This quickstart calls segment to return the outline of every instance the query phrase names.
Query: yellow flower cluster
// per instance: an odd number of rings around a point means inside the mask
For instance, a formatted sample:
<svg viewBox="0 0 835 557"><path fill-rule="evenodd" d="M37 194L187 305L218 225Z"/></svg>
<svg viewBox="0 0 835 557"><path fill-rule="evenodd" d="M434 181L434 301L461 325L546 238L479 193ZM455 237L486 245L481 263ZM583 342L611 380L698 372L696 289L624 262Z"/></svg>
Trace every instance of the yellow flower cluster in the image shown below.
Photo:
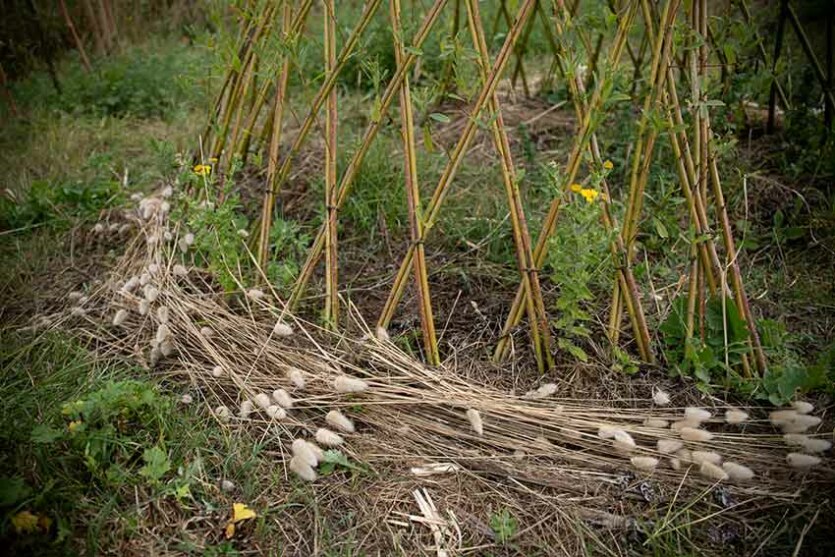
<svg viewBox="0 0 835 557"><path fill-rule="evenodd" d="M594 189L588 188L584 188L579 184L575 183L570 186L570 190L575 193L579 193L588 203L593 203L597 198L600 194L600 192Z"/></svg>
<svg viewBox="0 0 835 557"><path fill-rule="evenodd" d="M603 162L603 168L606 170L612 170L614 166L611 160L607 160Z"/></svg>
<svg viewBox="0 0 835 557"><path fill-rule="evenodd" d="M211 172L211 165L199 164L194 166L193 170L196 175L201 176L208 176Z"/></svg>

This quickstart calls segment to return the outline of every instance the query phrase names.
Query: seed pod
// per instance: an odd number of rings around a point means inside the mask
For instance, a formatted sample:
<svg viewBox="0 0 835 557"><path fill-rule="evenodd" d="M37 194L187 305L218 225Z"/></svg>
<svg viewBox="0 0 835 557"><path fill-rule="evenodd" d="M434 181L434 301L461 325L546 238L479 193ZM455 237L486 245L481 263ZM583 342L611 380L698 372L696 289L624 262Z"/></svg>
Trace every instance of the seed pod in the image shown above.
<svg viewBox="0 0 835 557"><path fill-rule="evenodd" d="M714 436L711 432L701 429L689 427L684 427L679 431L680 437L686 441L699 442L705 442L710 440Z"/></svg>
<svg viewBox="0 0 835 557"><path fill-rule="evenodd" d="M471 427L476 434L480 436L483 435L483 424L481 416L478 410L472 409L468 409L466 412L466 416L470 423Z"/></svg>
<svg viewBox="0 0 835 557"><path fill-rule="evenodd" d="M180 400L181 403L187 405L192 403L193 401L193 396L187 393L183 394Z"/></svg>
<svg viewBox="0 0 835 557"><path fill-rule="evenodd" d="M734 409L730 409L725 412L725 419L726 423L731 424L739 424L743 423L747 421L749 416L746 412L739 410Z"/></svg>
<svg viewBox="0 0 835 557"><path fill-rule="evenodd" d="M694 450L691 454L693 463L700 464L704 462L708 462L715 465L720 465L722 461L722 457L718 453L711 451L702 451Z"/></svg>
<svg viewBox="0 0 835 557"><path fill-rule="evenodd" d="M133 276L125 282L121 289L123 293L129 293L134 291L140 284L140 280L137 276Z"/></svg>
<svg viewBox="0 0 835 557"><path fill-rule="evenodd" d="M669 426L672 431L680 432L684 428L698 428L701 423L690 420L682 420L674 422Z"/></svg>
<svg viewBox="0 0 835 557"><path fill-rule="evenodd" d="M140 285L144 287L145 286L151 281L151 276L149 273L145 272L141 275L140 276L139 281Z"/></svg>
<svg viewBox="0 0 835 557"><path fill-rule="evenodd" d="M259 393L254 396L253 402L261 409L266 410L272 403L268 394L263 393Z"/></svg>
<svg viewBox="0 0 835 557"><path fill-rule="evenodd" d="M131 225L129 223L125 223L119 227L118 232L119 235L122 236L126 235L131 229Z"/></svg>
<svg viewBox="0 0 835 557"><path fill-rule="evenodd" d="M723 481L729 479L729 474L720 467L709 462L705 461L700 464L699 471L704 477L718 481Z"/></svg>
<svg viewBox="0 0 835 557"><path fill-rule="evenodd" d="M301 389L305 387L305 380L303 374L299 369L291 368L288 373L288 378L290 381L296 388Z"/></svg>
<svg viewBox="0 0 835 557"><path fill-rule="evenodd" d="M669 394L662 390L657 388L653 395L653 400L656 405L663 406L669 405L671 401Z"/></svg>
<svg viewBox="0 0 835 557"><path fill-rule="evenodd" d="M793 408L797 411L798 414L809 414L814 410L814 406L810 403L805 401L794 401L792 404Z"/></svg>
<svg viewBox="0 0 835 557"><path fill-rule="evenodd" d="M331 410L326 416L326 422L335 429L348 433L355 433L355 427L353 422L338 410Z"/></svg>
<svg viewBox="0 0 835 557"><path fill-rule="evenodd" d="M682 468L682 461L677 457L671 457L669 461L670 466L673 470L678 471Z"/></svg>
<svg viewBox="0 0 835 557"><path fill-rule="evenodd" d="M190 246L195 243L195 238L194 234L189 232L184 235L182 239L186 244L186 245Z"/></svg>
<svg viewBox="0 0 835 557"><path fill-rule="evenodd" d="M684 414L684 419L689 421L698 422L700 423L709 420L712 416L711 412L701 408L695 407L686 407Z"/></svg>
<svg viewBox="0 0 835 557"><path fill-rule="evenodd" d="M140 315L145 316L150 312L150 303L147 299L142 299L139 303L138 308L138 312Z"/></svg>
<svg viewBox="0 0 835 557"><path fill-rule="evenodd" d="M124 309L119 309L114 316L112 323L115 326L121 326L125 322L128 317L128 311Z"/></svg>
<svg viewBox="0 0 835 557"><path fill-rule="evenodd" d="M218 378L222 377L224 375L224 371L222 367L223 366L218 365L213 368L211 373L213 377Z"/></svg>
<svg viewBox="0 0 835 557"><path fill-rule="evenodd" d="M285 409L290 409L293 405L293 401L289 393L283 389L278 389L273 392L272 396L276 403L280 406Z"/></svg>
<svg viewBox="0 0 835 557"><path fill-rule="evenodd" d="M221 490L224 492L228 493L234 491L236 487L234 483L228 479L224 479L221 483Z"/></svg>
<svg viewBox="0 0 835 557"><path fill-rule="evenodd" d="M273 332L276 336L283 337L287 337L292 336L294 332L293 328L289 325L280 320L275 323L273 330Z"/></svg>
<svg viewBox="0 0 835 557"><path fill-rule="evenodd" d="M355 378L343 375L338 377L334 381L334 387L337 392L342 393L355 393L362 392L368 389L368 385L365 381Z"/></svg>
<svg viewBox="0 0 835 557"><path fill-rule="evenodd" d="M151 367L155 367L159 361L162 357L162 354L158 346L154 346L151 350L149 356L149 362Z"/></svg>
<svg viewBox="0 0 835 557"><path fill-rule="evenodd" d="M383 326L378 326L375 332L377 340L384 342L390 340L390 336L387 330Z"/></svg>
<svg viewBox="0 0 835 557"><path fill-rule="evenodd" d="M214 336L214 332L211 328L203 326L200 330L200 335L204 337L205 338L210 338Z"/></svg>
<svg viewBox="0 0 835 557"><path fill-rule="evenodd" d="M246 296L252 300L257 301L262 299L265 297L265 293L261 290L257 288L253 288L248 290Z"/></svg>
<svg viewBox="0 0 835 557"><path fill-rule="evenodd" d="M271 418L279 420L286 418L286 413L284 409L277 405L270 405L265 409L265 413Z"/></svg>
<svg viewBox="0 0 835 557"><path fill-rule="evenodd" d="M641 471L650 472L655 470L659 462L657 458L642 456L637 456L630 459L632 466Z"/></svg>
<svg viewBox="0 0 835 557"><path fill-rule="evenodd" d="M722 464L722 468L732 480L745 481L753 479L755 475L751 469L743 465L732 462L726 462Z"/></svg>
<svg viewBox="0 0 835 557"><path fill-rule="evenodd" d="M314 467L318 465L319 461L317 454L311 449L311 444L302 439L295 439L292 444L291 448L293 455L309 465L308 466Z"/></svg>
<svg viewBox="0 0 835 557"><path fill-rule="evenodd" d="M172 271L175 276L183 276L181 277L187 276L188 272L187 268L181 264L177 264L173 266Z"/></svg>
<svg viewBox="0 0 835 557"><path fill-rule="evenodd" d="M299 458L295 456L290 459L289 468L294 473L303 480L309 482L313 482L317 479L317 475L314 469L307 463Z"/></svg>
<svg viewBox="0 0 835 557"><path fill-rule="evenodd" d="M794 418L793 423L800 427L806 427L804 428L814 427L820 424L822 420L821 421L821 417L804 414L799 414Z"/></svg>
<svg viewBox="0 0 835 557"><path fill-rule="evenodd" d="M159 292L157 288L152 285L148 284L144 286L144 297L148 302L153 303L159 297Z"/></svg>
<svg viewBox="0 0 835 557"><path fill-rule="evenodd" d="M187 253L187 252L189 248L189 244L186 242L184 238L181 238L178 242L178 247L183 254Z"/></svg>
<svg viewBox="0 0 835 557"><path fill-rule="evenodd" d="M670 454L674 453L679 450L683 447L683 443L681 441L674 439L659 439L657 442L657 449L659 453L666 454Z"/></svg>
<svg viewBox="0 0 835 557"><path fill-rule="evenodd" d="M802 445L805 452L812 453L821 453L827 451L831 448L831 442L823 439L815 438L806 438Z"/></svg>
<svg viewBox="0 0 835 557"><path fill-rule="evenodd" d="M319 428L315 434L316 441L321 445L330 447L334 447L343 444L344 440L339 434L325 428Z"/></svg>
<svg viewBox="0 0 835 557"><path fill-rule="evenodd" d="M658 418L653 418L649 417L644 420L643 424L648 427L657 428L661 429L669 427L669 421L664 419Z"/></svg>
<svg viewBox="0 0 835 557"><path fill-rule="evenodd" d="M821 462L820 458L816 456L799 453L789 453L786 458L787 463L793 468L806 469L816 466Z"/></svg>
<svg viewBox="0 0 835 557"><path fill-rule="evenodd" d="M783 438L786 444L796 446L803 446L809 438L805 435L796 433L788 433L783 435Z"/></svg>

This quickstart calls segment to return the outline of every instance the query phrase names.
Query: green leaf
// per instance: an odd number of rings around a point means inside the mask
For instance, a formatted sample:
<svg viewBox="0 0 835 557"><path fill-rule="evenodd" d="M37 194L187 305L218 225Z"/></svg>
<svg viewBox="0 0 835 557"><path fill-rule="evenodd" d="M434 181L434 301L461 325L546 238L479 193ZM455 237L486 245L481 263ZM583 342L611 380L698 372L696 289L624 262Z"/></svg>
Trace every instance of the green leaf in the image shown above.
<svg viewBox="0 0 835 557"><path fill-rule="evenodd" d="M30 438L34 443L47 444L52 443L63 436L62 430L43 424L39 424L33 428Z"/></svg>
<svg viewBox="0 0 835 557"><path fill-rule="evenodd" d="M514 536L518 529L518 523L515 517L511 515L507 509L502 509L500 512L492 514L490 520L490 528L494 533L498 542L504 544Z"/></svg>
<svg viewBox="0 0 835 557"><path fill-rule="evenodd" d="M139 471L140 475L147 478L153 483L158 482L171 468L171 463L166 452L162 450L159 446L155 446L145 450L143 454L143 459L145 464Z"/></svg>
<svg viewBox="0 0 835 557"><path fill-rule="evenodd" d="M660 238L665 239L669 238L669 234L663 223L658 219L654 217L653 221L656 231L656 232Z"/></svg>
<svg viewBox="0 0 835 557"><path fill-rule="evenodd" d="M13 506L24 499L28 497L31 491L22 478L16 477L0 477L0 508Z"/></svg>
<svg viewBox="0 0 835 557"><path fill-rule="evenodd" d="M448 123L452 120L446 115L441 113L430 113L429 118L441 123Z"/></svg>

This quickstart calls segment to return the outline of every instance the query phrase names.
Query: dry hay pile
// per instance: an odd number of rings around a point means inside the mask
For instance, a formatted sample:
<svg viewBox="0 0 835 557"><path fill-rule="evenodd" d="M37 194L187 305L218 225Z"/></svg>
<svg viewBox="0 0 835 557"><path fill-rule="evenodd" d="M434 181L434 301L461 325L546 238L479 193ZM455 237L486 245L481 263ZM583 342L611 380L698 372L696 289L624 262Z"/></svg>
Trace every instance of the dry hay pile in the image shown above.
<svg viewBox="0 0 835 557"><path fill-rule="evenodd" d="M556 385L545 384L521 396L465 381L452 368L427 368L399 350L384 331L370 332L354 309L349 317L358 334L340 335L326 332L287 313L275 293L240 285L240 292L230 295L219 292L208 274L190 264L190 234L168 220L170 187L162 195L141 200L139 210L124 217L140 230L107 281L74 308L48 321L52 327L74 319L105 354L130 354L150 367L159 366L186 375L217 420L231 427L256 428L272 441L281 475L289 482L294 473L315 482L318 492L368 519L369 536L382 536L383 543L402 541L409 526L424 532L421 543L454 553L492 542L492 532L479 516L501 504L525 519L518 538L527 537L534 545L573 555L595 524L617 529L631 527L642 504L667 505L719 492L722 496L708 505L750 535L757 527L761 509L804 500L812 494L830 490L835 479L828 441L814 433L821 421L805 403L772 415L762 408L674 408L663 391L639 408L613 407L611 402L560 398ZM311 456L297 439L339 448L375 479L358 492L336 476L316 480L316 469L301 463ZM303 534L286 533L299 554L312 550Z"/></svg>

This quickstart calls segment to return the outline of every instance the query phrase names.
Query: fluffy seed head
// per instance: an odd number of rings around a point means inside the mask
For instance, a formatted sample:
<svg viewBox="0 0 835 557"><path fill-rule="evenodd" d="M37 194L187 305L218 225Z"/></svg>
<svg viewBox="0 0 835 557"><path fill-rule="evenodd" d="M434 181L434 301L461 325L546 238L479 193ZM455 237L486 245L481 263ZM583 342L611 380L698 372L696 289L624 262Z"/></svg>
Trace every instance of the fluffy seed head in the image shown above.
<svg viewBox="0 0 835 557"><path fill-rule="evenodd" d="M270 405L265 409L265 413L271 418L279 420L286 418L286 413L284 409L277 405Z"/></svg>
<svg viewBox="0 0 835 557"><path fill-rule="evenodd" d="M256 405L260 408L266 410L272 403L269 396L265 393L259 393L255 395L253 400Z"/></svg>
<svg viewBox="0 0 835 557"><path fill-rule="evenodd" d="M315 471L308 463L296 456L290 458L289 469L297 475L301 479L308 482L313 482L317 479L317 475Z"/></svg>
<svg viewBox="0 0 835 557"><path fill-rule="evenodd" d="M656 405L663 406L669 405L671 401L669 394L662 390L657 388L653 395L653 400Z"/></svg>
<svg viewBox="0 0 835 557"><path fill-rule="evenodd" d="M195 238L194 234L189 232L183 236L183 241L189 246L193 244L195 240Z"/></svg>
<svg viewBox="0 0 835 557"><path fill-rule="evenodd" d="M377 326L375 333L377 339L382 342L390 340L390 336L387 330L381 326Z"/></svg>
<svg viewBox="0 0 835 557"><path fill-rule="evenodd" d="M364 381L356 378L343 375L338 377L334 381L334 388L339 393L355 393L362 392L368 389L368 384Z"/></svg>
<svg viewBox="0 0 835 557"><path fill-rule="evenodd" d="M213 377L218 378L223 377L224 373L222 366L218 365L213 368L211 373Z"/></svg>
<svg viewBox="0 0 835 557"><path fill-rule="evenodd" d="M691 428L699 428L700 422L689 420L681 420L673 422L670 426L671 431L681 432L681 429L688 427Z"/></svg>
<svg viewBox="0 0 835 557"><path fill-rule="evenodd" d="M700 451L694 450L691 454L693 463L700 464L704 462L708 462L715 465L720 465L722 461L722 457L718 453L711 451Z"/></svg>
<svg viewBox="0 0 835 557"><path fill-rule="evenodd" d="M722 468L732 480L741 481L745 481L753 479L755 475L751 469L743 465L733 462L726 462L722 464Z"/></svg>
<svg viewBox="0 0 835 557"><path fill-rule="evenodd" d="M303 373L299 369L293 368L289 370L287 375L289 380L296 388L301 389L305 387L305 381Z"/></svg>
<svg viewBox="0 0 835 557"><path fill-rule="evenodd" d="M292 444L291 448L293 455L309 465L308 466L314 467L318 465L319 460L317 455L311 448L311 444L305 440L301 439L295 439Z"/></svg>
<svg viewBox="0 0 835 557"><path fill-rule="evenodd" d="M149 265L147 269L149 274L154 275L158 274L160 269L159 265L155 263L153 263Z"/></svg>
<svg viewBox="0 0 835 557"><path fill-rule="evenodd" d="M810 427L814 427L820 424L822 420L821 421L821 417L804 414L798 414L792 422L799 426Z"/></svg>
<svg viewBox="0 0 835 557"><path fill-rule="evenodd" d="M124 309L119 309L116 313L113 318L112 324L117 327L122 325L128 317L128 311Z"/></svg>
<svg viewBox="0 0 835 557"><path fill-rule="evenodd" d="M126 224L121 225L118 230L118 234L123 236L129 232L132 226L128 223L124 223Z"/></svg>
<svg viewBox="0 0 835 557"><path fill-rule="evenodd" d="M292 336L294 332L293 328L289 325L280 320L275 323L273 330L273 332L276 336L283 337L287 337Z"/></svg>
<svg viewBox="0 0 835 557"><path fill-rule="evenodd" d="M189 248L189 244L184 240L186 239L182 238L178 241L178 248L180 249L181 253L185 254L188 250Z"/></svg>
<svg viewBox="0 0 835 557"><path fill-rule="evenodd" d="M533 399L541 399L549 397L556 393L558 388L556 384L552 383L544 383L534 390L530 391L524 395L524 398Z"/></svg>
<svg viewBox="0 0 835 557"><path fill-rule="evenodd" d="M236 486L233 482L227 479L223 479L221 483L221 490L228 493L234 491Z"/></svg>
<svg viewBox="0 0 835 557"><path fill-rule="evenodd" d="M472 430L478 435L483 435L483 422L480 414L478 410L472 409L468 409L466 412L466 416L470 423Z"/></svg>
<svg viewBox="0 0 835 557"><path fill-rule="evenodd" d="M200 335L204 337L205 338L209 338L213 336L214 335L214 331L210 328L205 326L200 329Z"/></svg>
<svg viewBox="0 0 835 557"><path fill-rule="evenodd" d="M670 466L673 470L678 471L682 468L682 461L677 457L671 457L669 461Z"/></svg>
<svg viewBox="0 0 835 557"><path fill-rule="evenodd" d="M335 429L348 433L354 433L355 427L353 422L338 410L330 410L326 416L326 422Z"/></svg>
<svg viewBox="0 0 835 557"><path fill-rule="evenodd" d="M247 400L242 401L239 411L239 416L242 418L247 419L254 409L253 401Z"/></svg>
<svg viewBox="0 0 835 557"><path fill-rule="evenodd" d="M827 451L831 448L831 442L824 439L814 438L806 438L802 445L805 452L812 453L821 453Z"/></svg>
<svg viewBox="0 0 835 557"><path fill-rule="evenodd" d="M630 459L632 466L641 471L650 472L656 469L659 462L656 458L644 456L637 456Z"/></svg>
<svg viewBox="0 0 835 557"><path fill-rule="evenodd" d="M726 423L731 424L739 424L743 423L747 421L749 416L746 412L739 410L734 409L730 409L725 412L725 419Z"/></svg>
<svg viewBox="0 0 835 557"><path fill-rule="evenodd" d="M685 420L697 422L701 422L709 420L712 416L711 412L701 408L695 407L685 407L684 418Z"/></svg>
<svg viewBox="0 0 835 557"><path fill-rule="evenodd" d="M807 414L811 413L814 409L813 404L805 401L794 401L792 404L793 408L800 414Z"/></svg>
<svg viewBox="0 0 835 557"><path fill-rule="evenodd" d="M615 426L608 424L603 424L599 426L597 434L599 438L604 439L610 439L614 438L616 432L622 430Z"/></svg>
<svg viewBox="0 0 835 557"><path fill-rule="evenodd" d="M173 266L172 271L175 276L187 276L188 272L187 268L181 264L177 264Z"/></svg>
<svg viewBox="0 0 835 557"><path fill-rule="evenodd" d="M719 481L723 481L729 479L729 474L719 466L706 461L705 461L700 464L699 471L701 475L712 480Z"/></svg>
<svg viewBox="0 0 835 557"><path fill-rule="evenodd" d="M645 426L655 428L665 428L669 426L669 421L664 419L658 418L646 418L643 423Z"/></svg>
<svg viewBox="0 0 835 557"><path fill-rule="evenodd" d="M187 393L183 395L182 396L180 400L182 404L186 404L187 405L192 403L193 401L193 396Z"/></svg>
<svg viewBox="0 0 835 557"><path fill-rule="evenodd" d="M218 406L215 410L215 414L220 421L224 422L228 422L230 418L230 412L227 406Z"/></svg>
<svg viewBox="0 0 835 557"><path fill-rule="evenodd" d="M247 291L247 296L252 300L257 301L262 299L265 297L265 293L260 289L256 288L253 288Z"/></svg>
<svg viewBox="0 0 835 557"><path fill-rule="evenodd" d="M325 428L319 428L315 434L316 441L321 445L329 447L334 447L343 444L344 439L337 433Z"/></svg>
<svg viewBox="0 0 835 557"><path fill-rule="evenodd" d="M797 410L779 410L769 413L769 419L772 424L776 426L781 426L788 423L792 422L798 415Z"/></svg>
<svg viewBox="0 0 835 557"><path fill-rule="evenodd" d="M126 293L133 292L140 284L140 280L137 276L133 276L125 282L121 290Z"/></svg>
<svg viewBox="0 0 835 557"><path fill-rule="evenodd" d="M71 308L70 312L72 316L80 317L85 316L87 312L84 308L76 306L76 307Z"/></svg>
<svg viewBox="0 0 835 557"><path fill-rule="evenodd" d="M821 462L820 458L816 456L800 453L789 453L786 458L787 463L793 468L804 469L813 467L817 465Z"/></svg>
<svg viewBox="0 0 835 557"><path fill-rule="evenodd" d="M142 299L139 303L138 310L139 314L143 316L146 316L150 311L150 302L146 299Z"/></svg>
<svg viewBox="0 0 835 557"><path fill-rule="evenodd" d="M144 287L143 293L144 291L144 296L147 301L153 303L159 297L159 292L157 288L152 285L148 284Z"/></svg>
<svg viewBox="0 0 835 557"><path fill-rule="evenodd" d="M144 287L146 285L150 282L151 278L151 275L147 272L145 272L141 275L140 276L139 281L140 285Z"/></svg>
<svg viewBox="0 0 835 557"><path fill-rule="evenodd" d="M619 430L614 433L613 440L613 445L615 449L626 452L630 451L636 447L636 443L630 434L621 430Z"/></svg>
<svg viewBox="0 0 835 557"><path fill-rule="evenodd" d="M787 445L798 446L803 446L805 442L809 439L806 435L795 433L787 433L782 436Z"/></svg>
<svg viewBox="0 0 835 557"><path fill-rule="evenodd" d="M158 326L156 334L155 339L158 344L163 342L171 336L171 332L169 327L164 323L162 323Z"/></svg>
<svg viewBox="0 0 835 557"><path fill-rule="evenodd" d="M674 453L679 450L683 447L683 442L675 439L659 439L657 442L657 449L659 453L666 454L670 454Z"/></svg>
<svg viewBox="0 0 835 557"><path fill-rule="evenodd" d="M289 409L293 407L293 402L292 398L286 390L282 389L278 389L273 392L272 396L276 403L280 406L285 409Z"/></svg>
<svg viewBox="0 0 835 557"><path fill-rule="evenodd" d="M683 463L688 463L688 464L693 462L692 456L692 452L688 449L682 449L676 452L676 457Z"/></svg>
<svg viewBox="0 0 835 557"><path fill-rule="evenodd" d="M170 314L169 310L167 306L161 306L157 308L156 314L159 321L164 324L169 322L169 315Z"/></svg>
<svg viewBox="0 0 835 557"><path fill-rule="evenodd" d="M83 293L78 291L73 291L68 294L68 299L75 302L79 301L82 297L84 297Z"/></svg>
<svg viewBox="0 0 835 557"><path fill-rule="evenodd" d="M711 432L702 429L689 427L684 427L679 431L680 437L686 441L699 442L705 442L710 440L713 436Z"/></svg>

